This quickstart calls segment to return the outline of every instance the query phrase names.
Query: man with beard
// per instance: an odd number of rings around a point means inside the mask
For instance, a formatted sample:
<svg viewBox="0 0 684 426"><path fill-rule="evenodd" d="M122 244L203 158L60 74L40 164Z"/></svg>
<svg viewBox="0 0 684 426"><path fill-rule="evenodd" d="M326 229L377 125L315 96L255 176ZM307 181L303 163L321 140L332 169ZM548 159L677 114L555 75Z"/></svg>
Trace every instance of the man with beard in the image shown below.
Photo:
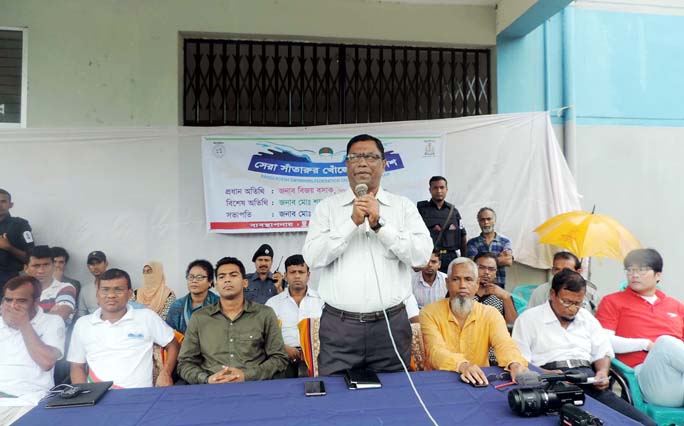
<svg viewBox="0 0 684 426"><path fill-rule="evenodd" d="M611 359L614 355L608 335L591 313L582 307L586 289L586 281L579 273L566 269L553 276L549 302L527 310L520 315L515 324L512 335L516 343L527 360L547 372L560 373L570 370L578 370L598 380L592 384L580 385L585 393L617 411L646 425L656 425L651 419L612 392L609 388L608 375L611 363Z"/></svg>
<svg viewBox="0 0 684 426"><path fill-rule="evenodd" d="M478 288L478 267L471 259L461 257L454 260L449 264L447 286L449 298L427 306L420 312L420 320L425 346L427 368L460 372L462 381L468 383L488 384L487 378L481 367L489 366L489 347L493 348L499 366L510 371L513 381L518 374L527 370L527 362L511 338L504 319L496 309L472 300Z"/></svg>
<svg viewBox="0 0 684 426"><path fill-rule="evenodd" d="M251 261L255 264L255 272L247 275L248 285L245 290L245 298L250 301L263 304L270 298L281 293L286 285L283 281L282 274L277 271L271 274L271 269L273 261L273 250L271 246L267 244L262 244L254 254Z"/></svg>
<svg viewBox="0 0 684 426"><path fill-rule="evenodd" d="M446 201L448 190L447 180L442 176L432 176L429 181L430 200L418 202L417 208L429 231L441 265L440 272L445 273L450 261L466 253L466 231L459 212L453 205Z"/></svg>
<svg viewBox="0 0 684 426"><path fill-rule="evenodd" d="M441 264L440 262L439 251L435 249L432 253L431 257L427 265L418 271L414 272L412 283L413 293L420 309L426 305L445 298L447 292L446 287L446 274L440 271Z"/></svg>
<svg viewBox="0 0 684 426"><path fill-rule="evenodd" d="M479 236L471 239L467 242L467 256L473 260L477 254L485 252L491 252L497 254L497 270L495 283L502 288L505 288L506 273L504 268L512 266L513 262L513 258L511 241L505 236L495 231L496 217L495 211L491 208L487 207L482 207L477 214L477 220L482 232Z"/></svg>
<svg viewBox="0 0 684 426"><path fill-rule="evenodd" d="M286 290L268 300L265 305L272 308L281 323L281 328L287 354L290 360L290 365L286 371L286 377L308 376L306 363L302 361L302 356L298 324L302 320L306 318L320 318L324 303L317 293L307 285L310 275L309 269L301 255L297 254L287 258L285 262L285 277L289 285Z"/></svg>
<svg viewBox="0 0 684 426"><path fill-rule="evenodd" d="M188 324L179 356L178 373L188 384L216 384L271 379L283 372L289 364L277 318L272 309L261 304L249 301L245 298L244 291L248 284L242 262L234 257L224 257L217 262L215 269L217 290L220 296L219 302L202 308L193 314Z"/></svg>

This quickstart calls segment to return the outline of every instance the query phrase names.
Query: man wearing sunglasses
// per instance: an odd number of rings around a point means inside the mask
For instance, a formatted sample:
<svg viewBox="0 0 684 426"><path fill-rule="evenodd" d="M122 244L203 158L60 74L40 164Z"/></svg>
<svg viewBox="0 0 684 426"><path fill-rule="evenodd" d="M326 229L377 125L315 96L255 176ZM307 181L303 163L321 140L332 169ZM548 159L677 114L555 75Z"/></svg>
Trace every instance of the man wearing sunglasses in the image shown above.
<svg viewBox="0 0 684 426"><path fill-rule="evenodd" d="M596 316L602 325L611 335L611 343L618 359L635 370L640 387L646 400L657 405L673 407L684 407L684 309L684 305L657 288L662 276L663 260L660 254L654 249L639 249L631 251L624 259L625 272L627 276L628 286L625 290L606 296L599 306Z"/></svg>
<svg viewBox="0 0 684 426"><path fill-rule="evenodd" d="M561 373L570 370L580 371L590 377L595 377L595 383L580 385L585 393L617 411L646 425L656 425L650 418L620 398L609 389L608 375L611 359L614 355L608 335L603 330L597 319L588 311L582 307L586 290L586 281L579 273L565 268L553 277L548 303L526 310L519 316L514 326L512 336L525 358L531 363L550 373Z"/></svg>

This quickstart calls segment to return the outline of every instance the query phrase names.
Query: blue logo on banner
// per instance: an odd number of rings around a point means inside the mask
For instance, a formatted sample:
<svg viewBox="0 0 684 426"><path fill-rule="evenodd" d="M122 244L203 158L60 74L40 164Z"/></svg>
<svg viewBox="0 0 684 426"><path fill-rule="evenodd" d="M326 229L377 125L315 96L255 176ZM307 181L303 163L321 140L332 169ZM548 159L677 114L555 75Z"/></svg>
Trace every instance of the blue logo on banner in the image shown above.
<svg viewBox="0 0 684 426"><path fill-rule="evenodd" d="M296 155L289 152L279 152L272 149L268 149L269 153L263 152L252 156L247 170L256 172L276 175L287 176L322 178L342 177L347 175L347 169L344 160L337 162L313 162L308 155ZM403 162L400 155L392 151L387 151L384 156L387 161L386 171L392 171L404 168Z"/></svg>

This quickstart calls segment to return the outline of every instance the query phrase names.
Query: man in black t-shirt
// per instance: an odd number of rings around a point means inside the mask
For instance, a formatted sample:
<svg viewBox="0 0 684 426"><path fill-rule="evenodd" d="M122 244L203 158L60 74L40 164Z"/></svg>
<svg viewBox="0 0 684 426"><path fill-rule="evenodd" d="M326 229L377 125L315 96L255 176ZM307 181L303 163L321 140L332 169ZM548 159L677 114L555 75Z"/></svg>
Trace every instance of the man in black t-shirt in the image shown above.
<svg viewBox="0 0 684 426"><path fill-rule="evenodd" d="M447 179L441 176L434 176L429 180L431 200L417 202L417 208L429 231L434 244L434 248L438 251L441 263L440 271L446 273L449 264L454 258L466 255L466 231L461 220L461 215L456 207L445 201L448 190Z"/></svg>
<svg viewBox="0 0 684 426"><path fill-rule="evenodd" d="M25 219L18 217L12 217L9 211L14 206L10 193L4 189L0 189L0 287L8 280L19 275L19 271L23 269L24 264L28 250L34 246L34 242L31 228L29 224Z"/></svg>

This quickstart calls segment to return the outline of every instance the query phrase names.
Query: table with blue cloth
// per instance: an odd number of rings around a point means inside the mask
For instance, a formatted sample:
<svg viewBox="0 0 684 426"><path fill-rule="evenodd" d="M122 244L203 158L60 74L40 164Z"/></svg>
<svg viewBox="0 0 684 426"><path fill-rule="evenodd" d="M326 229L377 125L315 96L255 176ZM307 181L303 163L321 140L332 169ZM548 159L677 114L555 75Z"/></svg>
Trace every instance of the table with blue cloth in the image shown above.
<svg viewBox="0 0 684 426"><path fill-rule="evenodd" d="M304 383L312 379L288 379L230 384L182 386L119 390L109 390L95 406L52 409L46 409L43 402L19 420L16 425L122 426L135 425L183 426L198 425L257 425L261 426L308 425L409 425L414 426L431 424L416 398L404 373L379 374L382 389L348 390L342 377L323 377L328 396L308 397L304 396ZM488 387L476 388L461 382L458 374L440 371L410 373L416 386L431 413L440 425L466 424L471 425L556 425L560 422L557 415L526 418L518 417L510 411L507 400L508 387L498 391L494 386L504 381L492 382ZM604 420L606 425L637 425L638 423L587 397L584 409ZM487 374L501 373L498 367L485 368Z"/></svg>

